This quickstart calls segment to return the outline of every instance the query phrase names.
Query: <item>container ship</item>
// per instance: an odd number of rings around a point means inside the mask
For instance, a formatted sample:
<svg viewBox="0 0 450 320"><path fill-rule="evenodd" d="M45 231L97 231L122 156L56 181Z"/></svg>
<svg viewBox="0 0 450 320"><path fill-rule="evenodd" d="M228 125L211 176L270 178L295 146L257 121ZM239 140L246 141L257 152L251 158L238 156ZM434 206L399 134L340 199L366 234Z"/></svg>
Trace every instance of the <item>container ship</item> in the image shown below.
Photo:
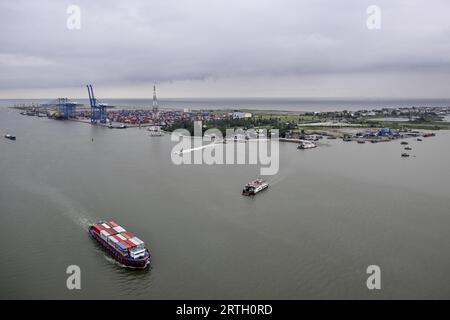
<svg viewBox="0 0 450 320"><path fill-rule="evenodd" d="M269 184L268 183L261 179L257 179L246 184L242 192L243 195L248 196L254 195L259 192L264 190L269 187Z"/></svg>
<svg viewBox="0 0 450 320"><path fill-rule="evenodd" d="M110 253L118 262L128 267L135 268L145 268L150 262L150 252L145 246L144 242L131 233L126 231L125 229L113 221L106 221L102 220L97 223L90 226L89 231L90 235Z"/></svg>

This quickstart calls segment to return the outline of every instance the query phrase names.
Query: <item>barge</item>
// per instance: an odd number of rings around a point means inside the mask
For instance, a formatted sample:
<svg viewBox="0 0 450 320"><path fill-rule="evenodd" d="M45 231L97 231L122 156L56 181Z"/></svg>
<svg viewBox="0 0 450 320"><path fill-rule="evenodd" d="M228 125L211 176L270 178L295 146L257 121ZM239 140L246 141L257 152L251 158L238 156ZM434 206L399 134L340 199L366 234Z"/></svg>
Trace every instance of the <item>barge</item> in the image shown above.
<svg viewBox="0 0 450 320"><path fill-rule="evenodd" d="M92 224L89 228L89 234L102 246L107 250L114 259L123 265L132 268L145 268L150 262L150 251L145 247L145 243L134 235L123 228L113 221L108 221L100 220L97 224Z"/></svg>

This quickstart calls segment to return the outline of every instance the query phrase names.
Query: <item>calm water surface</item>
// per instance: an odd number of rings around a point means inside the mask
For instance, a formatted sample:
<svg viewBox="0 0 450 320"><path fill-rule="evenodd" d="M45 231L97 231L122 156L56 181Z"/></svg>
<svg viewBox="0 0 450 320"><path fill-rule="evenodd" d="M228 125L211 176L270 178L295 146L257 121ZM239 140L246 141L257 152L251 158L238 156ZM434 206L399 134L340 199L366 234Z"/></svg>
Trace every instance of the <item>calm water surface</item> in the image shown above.
<svg viewBox="0 0 450 320"><path fill-rule="evenodd" d="M291 143L280 144L280 173L267 179L272 183L270 189L254 198L241 197L240 190L248 180L258 177L259 167L247 165L210 166L204 165L176 166L169 160L172 144L169 137L149 137L143 129L111 130L74 122L62 122L41 118L20 116L16 110L0 108L0 132L17 134L17 142L0 138L0 205L2 256L0 263L0 298L134 298L143 299L176 298L273 299L327 298L450 298L450 164L449 132L438 132L436 137L409 143L413 148L410 159L400 158L402 148L398 142L361 145L325 139L315 150L298 151ZM87 234L88 224L102 218L112 218L145 240L152 254L151 268L144 271L125 270L108 257ZM366 267L372 264L380 265L382 272L382 289L376 293L366 289ZM82 290L69 292L66 287L66 267L72 264L80 265L82 273Z"/></svg>

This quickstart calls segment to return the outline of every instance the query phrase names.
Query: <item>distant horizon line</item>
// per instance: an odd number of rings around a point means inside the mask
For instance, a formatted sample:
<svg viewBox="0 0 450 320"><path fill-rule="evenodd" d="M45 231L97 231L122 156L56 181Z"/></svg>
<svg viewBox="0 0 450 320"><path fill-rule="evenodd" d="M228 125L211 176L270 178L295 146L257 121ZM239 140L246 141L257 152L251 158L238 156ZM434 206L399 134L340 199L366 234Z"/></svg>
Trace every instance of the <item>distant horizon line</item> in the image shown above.
<svg viewBox="0 0 450 320"><path fill-rule="evenodd" d="M174 97L158 98L159 101L174 100L209 100L213 99L222 100L234 100L238 99L247 100L302 100L306 101L311 100L315 100L319 101L323 100L338 101L336 100L347 101L362 101L371 100L394 101L405 101L428 100L430 101L435 100L449 100L450 102L450 97L429 98L423 97L424 98L416 97L391 97L393 98L385 97L261 97L253 97L247 96L237 97L222 97L219 96L215 97ZM102 97L97 100L152 100L154 97L134 98L126 98L128 97L116 98ZM1 98L0 96L0 100L52 100L59 98L60 97L28 98ZM70 97L70 99L82 99L89 100L89 97Z"/></svg>

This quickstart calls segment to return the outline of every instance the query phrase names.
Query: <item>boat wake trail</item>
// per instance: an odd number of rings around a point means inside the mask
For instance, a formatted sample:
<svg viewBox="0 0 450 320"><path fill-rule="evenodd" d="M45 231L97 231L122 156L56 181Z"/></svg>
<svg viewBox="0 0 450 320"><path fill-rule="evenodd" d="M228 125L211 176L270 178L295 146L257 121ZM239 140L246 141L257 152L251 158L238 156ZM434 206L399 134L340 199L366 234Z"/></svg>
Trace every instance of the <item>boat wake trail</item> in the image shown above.
<svg viewBox="0 0 450 320"><path fill-rule="evenodd" d="M119 262L111 257L107 255L103 255L106 260L107 260L109 264L110 263L122 268L127 269L127 266L124 265Z"/></svg>
<svg viewBox="0 0 450 320"><path fill-rule="evenodd" d="M291 166L287 166L288 169L286 171L286 167L280 168L280 169L279 173L273 176L269 177L266 178L266 180L270 185L272 187L277 185L281 183L293 173L293 167Z"/></svg>
<svg viewBox="0 0 450 320"><path fill-rule="evenodd" d="M44 198L54 206L60 214L69 219L77 225L86 231L88 231L89 225L93 223L93 219L88 213L80 204L75 202L70 198L65 195L58 190L47 185L41 184L35 184L30 182L30 180L27 180L26 183L22 183L18 186L26 191L30 193Z"/></svg>

